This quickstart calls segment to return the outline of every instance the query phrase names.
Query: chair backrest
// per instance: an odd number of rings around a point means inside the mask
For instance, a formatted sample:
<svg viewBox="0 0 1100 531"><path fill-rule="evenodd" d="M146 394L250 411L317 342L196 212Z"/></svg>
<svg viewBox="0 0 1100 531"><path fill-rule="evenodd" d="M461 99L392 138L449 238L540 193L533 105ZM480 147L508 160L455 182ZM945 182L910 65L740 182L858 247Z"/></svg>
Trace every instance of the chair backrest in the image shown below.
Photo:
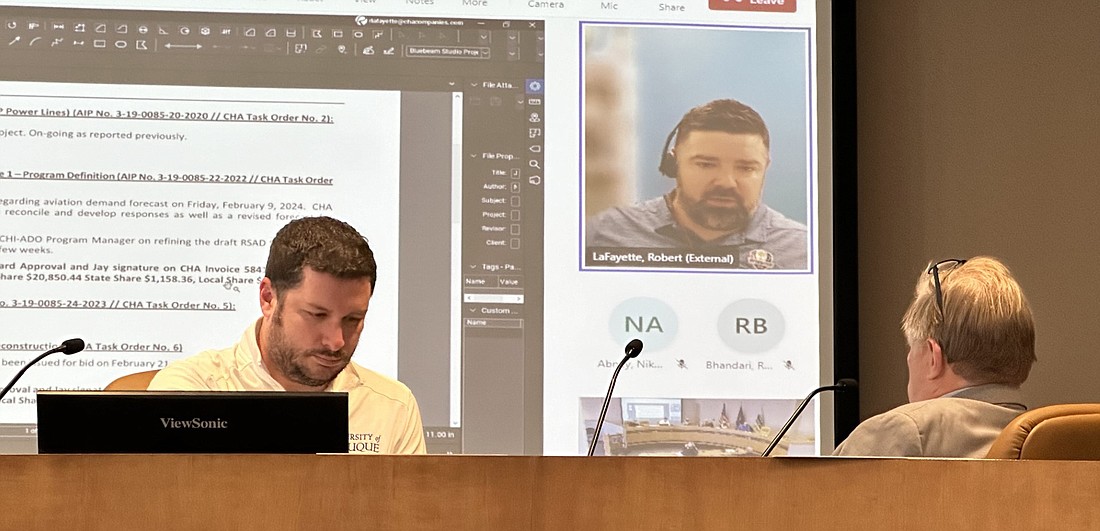
<svg viewBox="0 0 1100 531"><path fill-rule="evenodd" d="M994 442L986 456L991 459L1037 459L1060 460L1100 460L1100 404L1059 404L1039 408L1025 412L1012 421L1001 433Z"/></svg>
<svg viewBox="0 0 1100 531"><path fill-rule="evenodd" d="M119 377L108 384L104 389L107 390L143 391L148 389L149 384L153 378L160 370L150 370L126 375Z"/></svg>

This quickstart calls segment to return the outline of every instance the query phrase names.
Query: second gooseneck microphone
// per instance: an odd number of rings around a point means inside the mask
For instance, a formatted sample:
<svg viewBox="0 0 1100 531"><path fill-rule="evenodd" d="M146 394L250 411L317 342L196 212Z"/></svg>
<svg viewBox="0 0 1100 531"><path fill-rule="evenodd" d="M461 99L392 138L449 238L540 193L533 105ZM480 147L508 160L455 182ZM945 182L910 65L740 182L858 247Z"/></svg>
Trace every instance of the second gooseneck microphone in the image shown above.
<svg viewBox="0 0 1100 531"><path fill-rule="evenodd" d="M640 339L634 338L625 347L625 354L613 373L610 384L597 421L587 454L588 456L592 456L598 441L607 410L610 402L617 377L620 371L627 361L638 356L642 350L644 344Z"/></svg>
<svg viewBox="0 0 1100 531"><path fill-rule="evenodd" d="M858 383L855 379L847 378L837 380L836 384L820 387L810 392L780 430L776 436L762 453L760 457L767 457L778 444L781 439L790 428L794 422L815 395L821 392L833 390L842 391L854 389L858 387Z"/></svg>

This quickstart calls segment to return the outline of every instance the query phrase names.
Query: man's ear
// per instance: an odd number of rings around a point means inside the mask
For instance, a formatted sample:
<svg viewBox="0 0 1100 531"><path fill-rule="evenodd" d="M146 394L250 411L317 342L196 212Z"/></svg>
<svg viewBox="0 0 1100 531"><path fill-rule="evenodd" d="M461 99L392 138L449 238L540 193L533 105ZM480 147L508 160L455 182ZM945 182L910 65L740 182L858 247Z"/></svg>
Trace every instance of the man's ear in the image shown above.
<svg viewBox="0 0 1100 531"><path fill-rule="evenodd" d="M938 379L944 376L949 371L946 358L939 343L935 339L929 338L925 340L930 351L928 379Z"/></svg>
<svg viewBox="0 0 1100 531"><path fill-rule="evenodd" d="M259 292L260 306L264 317L270 318L274 315L278 301L277 295L270 279L266 277L261 280Z"/></svg>

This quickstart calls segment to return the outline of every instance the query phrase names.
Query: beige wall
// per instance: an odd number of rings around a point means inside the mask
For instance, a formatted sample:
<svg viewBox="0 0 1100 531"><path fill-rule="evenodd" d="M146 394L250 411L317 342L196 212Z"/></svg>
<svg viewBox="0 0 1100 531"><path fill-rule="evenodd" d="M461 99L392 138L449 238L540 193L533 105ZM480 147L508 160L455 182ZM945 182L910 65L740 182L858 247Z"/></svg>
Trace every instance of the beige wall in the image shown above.
<svg viewBox="0 0 1100 531"><path fill-rule="evenodd" d="M1100 318L1100 248L1096 235L1100 217L1100 1L1082 0L1052 2L943 0L864 0L857 6L860 346L861 417L869 417L906 401L905 347L898 324L922 266L932 259L989 254L1003 259L1015 273L1029 297L1037 320L1037 362L1024 389L1032 406L1058 402L1100 401L1100 359L1094 337Z"/></svg>

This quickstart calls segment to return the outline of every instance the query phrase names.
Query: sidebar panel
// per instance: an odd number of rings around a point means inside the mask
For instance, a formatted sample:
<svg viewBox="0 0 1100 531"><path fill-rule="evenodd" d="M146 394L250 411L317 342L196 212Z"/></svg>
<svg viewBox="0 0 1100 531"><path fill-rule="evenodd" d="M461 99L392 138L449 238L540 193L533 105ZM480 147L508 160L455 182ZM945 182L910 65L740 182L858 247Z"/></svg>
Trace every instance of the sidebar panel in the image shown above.
<svg viewBox="0 0 1100 531"><path fill-rule="evenodd" d="M465 147L463 197L462 335L463 339L463 451L467 453L541 454L542 406L543 191L544 172L543 145L543 79L502 75L494 78L467 79L464 118ZM508 31L502 36L510 42L523 42L521 35ZM534 38L530 50L534 55L538 40ZM515 53L522 57L525 48L519 47Z"/></svg>

